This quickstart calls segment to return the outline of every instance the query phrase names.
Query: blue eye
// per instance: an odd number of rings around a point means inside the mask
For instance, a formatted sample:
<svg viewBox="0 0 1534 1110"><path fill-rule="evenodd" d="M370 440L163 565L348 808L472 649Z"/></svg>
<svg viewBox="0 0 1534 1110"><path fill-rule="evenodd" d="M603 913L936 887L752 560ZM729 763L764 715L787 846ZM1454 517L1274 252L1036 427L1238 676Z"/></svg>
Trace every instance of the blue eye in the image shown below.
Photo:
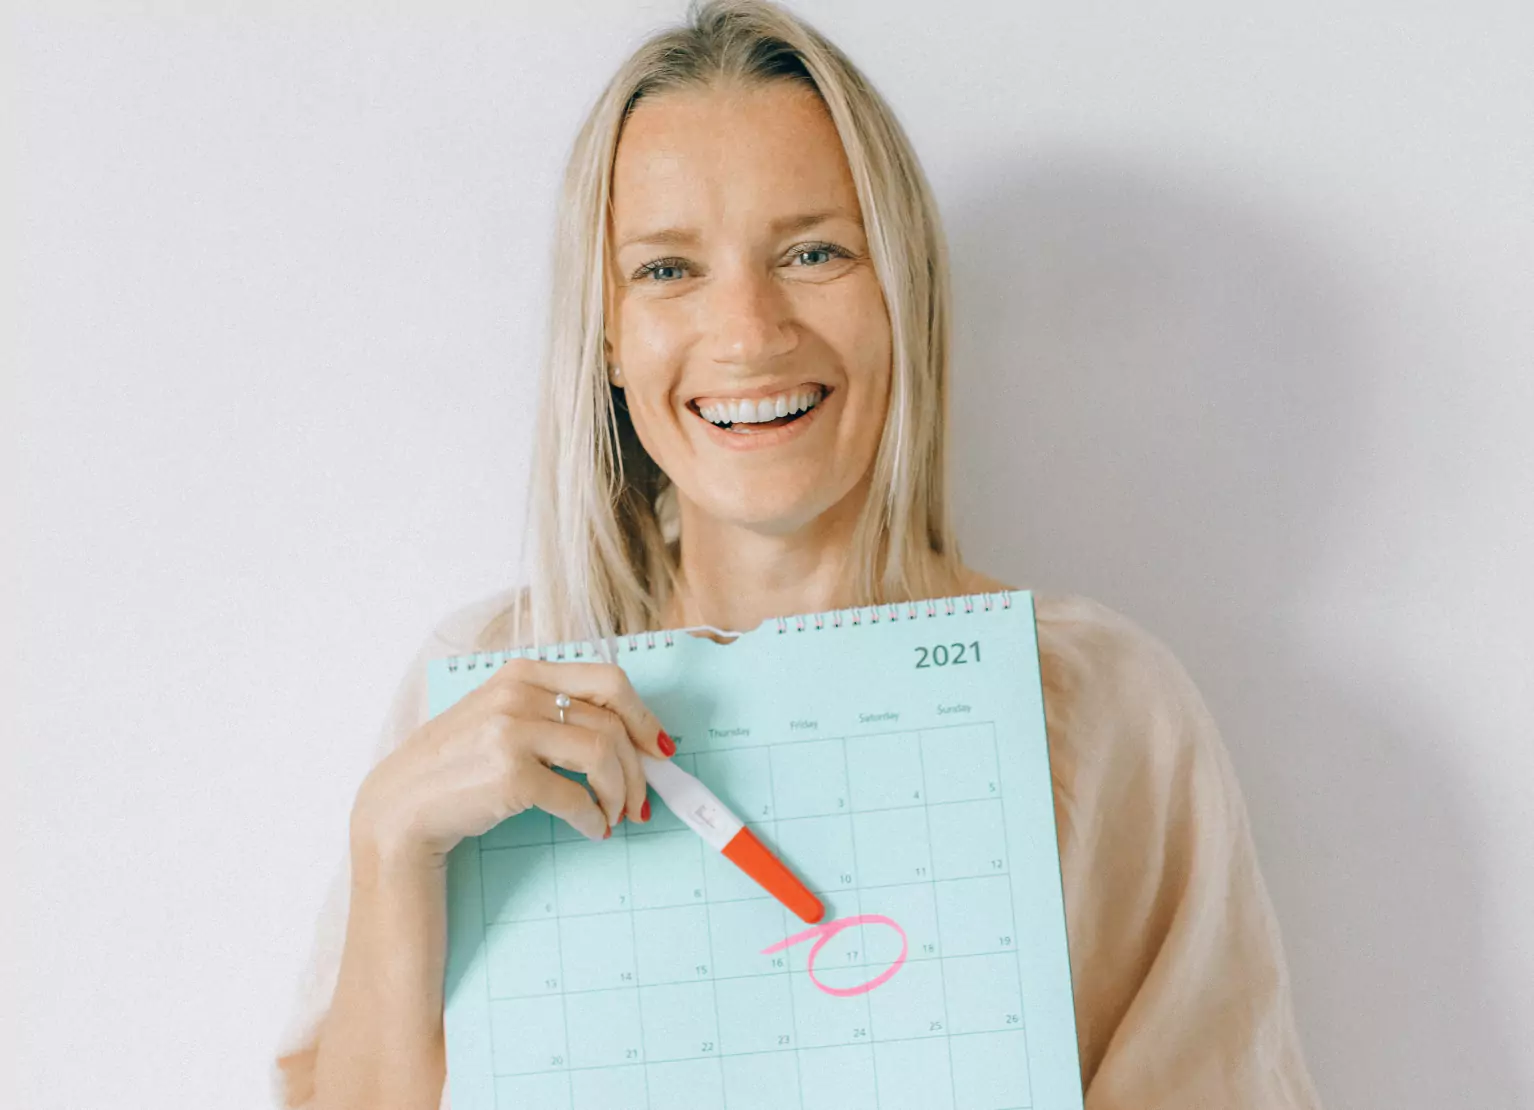
<svg viewBox="0 0 1534 1110"><path fill-rule="evenodd" d="M653 276L664 270L686 270L689 265L685 259L673 257L648 262L633 273L632 280L639 281ZM790 257L795 259L808 254L825 254L835 257L850 258L852 253L832 243L809 243L797 247L790 253ZM673 283L667 279L649 282L655 284ZM826 263L820 263L798 268L815 268Z"/></svg>
<svg viewBox="0 0 1534 1110"><path fill-rule="evenodd" d="M807 254L826 254L834 256L839 255L844 255L847 253L831 245L827 244L825 245L813 245L802 248L795 252L795 257L797 258Z"/></svg>
<svg viewBox="0 0 1534 1110"><path fill-rule="evenodd" d="M661 270L676 269L683 269L686 264L684 260L678 259L663 259L644 264L634 275L635 279L641 279L649 276Z"/></svg>
<svg viewBox="0 0 1534 1110"><path fill-rule="evenodd" d="M834 244L825 242L817 242L800 245L791 252L792 257L797 258L807 254L826 254L833 257L848 258L852 257L851 252ZM807 268L817 268L812 266Z"/></svg>

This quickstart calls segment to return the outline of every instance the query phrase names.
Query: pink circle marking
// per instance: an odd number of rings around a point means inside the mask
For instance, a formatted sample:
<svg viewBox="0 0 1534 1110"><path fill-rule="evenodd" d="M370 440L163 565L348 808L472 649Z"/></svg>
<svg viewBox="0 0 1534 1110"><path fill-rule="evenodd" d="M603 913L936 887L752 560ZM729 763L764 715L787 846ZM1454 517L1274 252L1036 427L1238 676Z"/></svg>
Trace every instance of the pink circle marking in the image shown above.
<svg viewBox="0 0 1534 1110"><path fill-rule="evenodd" d="M761 950L761 954L772 954L812 938L816 938L808 954L806 971L812 981L822 992L839 997L851 997L873 990L893 977L906 960L908 951L907 937L902 927L890 917L875 914L850 916L819 924ZM886 925L892 928L899 934L901 941L900 953L888 968L871 980L850 988L835 988L822 983L815 975L815 961L819 952L831 938L844 929L854 926L867 924Z"/></svg>

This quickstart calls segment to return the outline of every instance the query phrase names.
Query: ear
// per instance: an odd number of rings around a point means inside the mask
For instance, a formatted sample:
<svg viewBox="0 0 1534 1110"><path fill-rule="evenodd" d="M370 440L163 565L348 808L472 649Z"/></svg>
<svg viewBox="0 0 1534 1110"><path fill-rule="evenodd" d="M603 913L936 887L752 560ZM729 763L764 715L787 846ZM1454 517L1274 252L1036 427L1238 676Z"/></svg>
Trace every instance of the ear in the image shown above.
<svg viewBox="0 0 1534 1110"><path fill-rule="evenodd" d="M621 388L623 384L621 370L615 363L613 344L610 336L604 335L602 340L604 361L608 378L611 385Z"/></svg>

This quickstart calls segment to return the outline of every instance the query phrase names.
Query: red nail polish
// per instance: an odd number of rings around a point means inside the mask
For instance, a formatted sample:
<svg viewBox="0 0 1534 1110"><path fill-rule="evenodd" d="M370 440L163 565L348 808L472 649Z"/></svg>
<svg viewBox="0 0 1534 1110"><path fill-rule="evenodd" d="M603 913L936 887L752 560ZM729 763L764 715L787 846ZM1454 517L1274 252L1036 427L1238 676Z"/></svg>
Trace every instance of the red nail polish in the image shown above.
<svg viewBox="0 0 1534 1110"><path fill-rule="evenodd" d="M663 728L659 733L658 740L658 745L663 754L669 757L675 754L676 748L675 744Z"/></svg>
<svg viewBox="0 0 1534 1110"><path fill-rule="evenodd" d="M646 798L641 806L640 815L641 822L649 822L651 811L649 799Z"/></svg>
<svg viewBox="0 0 1534 1110"><path fill-rule="evenodd" d="M603 837L604 840L611 837L611 828L609 825L604 832Z"/></svg>

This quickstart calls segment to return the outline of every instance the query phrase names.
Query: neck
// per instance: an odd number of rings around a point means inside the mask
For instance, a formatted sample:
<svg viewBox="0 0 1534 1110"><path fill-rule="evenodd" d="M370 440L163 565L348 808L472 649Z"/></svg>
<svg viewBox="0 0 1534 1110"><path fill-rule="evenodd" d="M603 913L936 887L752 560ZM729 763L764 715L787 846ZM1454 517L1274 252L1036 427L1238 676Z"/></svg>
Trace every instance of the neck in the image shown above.
<svg viewBox="0 0 1534 1110"><path fill-rule="evenodd" d="M849 607L857 602L844 578L862 498L860 491L797 529L779 533L719 520L682 498L678 506L680 513L679 575L676 592L668 605L662 624L670 629L705 625L736 633L752 630L771 617ZM948 592L959 592L967 585L968 571L959 573Z"/></svg>
<svg viewBox="0 0 1534 1110"><path fill-rule="evenodd" d="M787 534L776 534L711 518L684 502L679 506L681 518L678 584L663 622L669 627L708 625L728 631L749 631L771 617L833 608L852 604L841 583L854 523L828 512L804 527Z"/></svg>

